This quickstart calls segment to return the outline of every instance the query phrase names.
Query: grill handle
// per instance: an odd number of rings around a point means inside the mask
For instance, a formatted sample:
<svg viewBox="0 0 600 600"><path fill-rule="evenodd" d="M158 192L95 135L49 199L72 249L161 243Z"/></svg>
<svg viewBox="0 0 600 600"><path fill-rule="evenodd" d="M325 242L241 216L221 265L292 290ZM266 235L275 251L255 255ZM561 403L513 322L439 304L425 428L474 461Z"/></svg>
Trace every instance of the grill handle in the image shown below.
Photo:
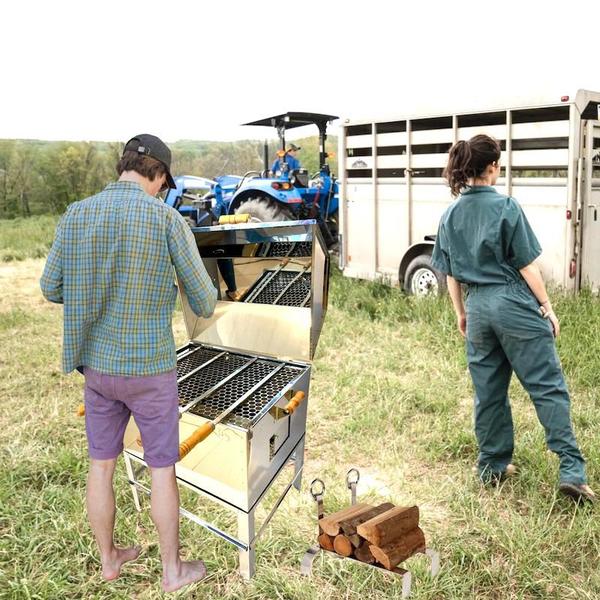
<svg viewBox="0 0 600 600"><path fill-rule="evenodd" d="M298 407L305 398L305 391L297 391L294 395L285 407L284 406L284 411L288 414L293 414Z"/></svg>
<svg viewBox="0 0 600 600"><path fill-rule="evenodd" d="M186 439L180 443L179 450L179 459L181 460L198 444L204 440L215 430L215 426L212 421L208 421L201 426Z"/></svg>
<svg viewBox="0 0 600 600"><path fill-rule="evenodd" d="M82 402L78 407L76 411L76 415L79 417L81 417L85 415L85 406Z"/></svg>

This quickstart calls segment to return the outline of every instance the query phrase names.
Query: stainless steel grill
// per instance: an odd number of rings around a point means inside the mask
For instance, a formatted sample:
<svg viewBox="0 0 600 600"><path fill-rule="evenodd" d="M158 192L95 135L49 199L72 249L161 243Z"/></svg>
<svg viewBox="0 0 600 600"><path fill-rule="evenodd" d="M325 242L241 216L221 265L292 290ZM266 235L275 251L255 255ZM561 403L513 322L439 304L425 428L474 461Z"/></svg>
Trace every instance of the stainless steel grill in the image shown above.
<svg viewBox="0 0 600 600"><path fill-rule="evenodd" d="M224 419L222 423L227 423L248 429L280 391L300 376L304 369L276 361L209 349L191 345L188 349L192 352L178 363L179 395L181 407L187 407L190 413L211 420L215 418L246 394L252 392L245 401Z"/></svg>
<svg viewBox="0 0 600 600"><path fill-rule="evenodd" d="M311 256L312 250L312 244L309 242L272 242L265 249L263 256L272 257L306 257Z"/></svg>
<svg viewBox="0 0 600 600"><path fill-rule="evenodd" d="M180 440L185 440L175 472L179 483L235 512L238 524L237 537L181 507L181 514L235 545L240 551L240 572L248 579L255 571L255 542L292 486L300 490L312 358L321 329L327 304L329 258L317 225L312 221L221 226L193 229L200 255L220 295L213 317L202 319L193 314L183 288L179 285L189 342L177 350L177 368L180 420ZM136 505L140 509L139 491L149 491L140 481L140 472L146 467L136 425L130 421L125 438L125 462ZM289 462L294 466L293 475L259 530L255 532L255 510ZM237 288L243 301L229 301L225 291Z"/></svg>
<svg viewBox="0 0 600 600"><path fill-rule="evenodd" d="M266 270L263 274L242 299L245 302L276 305L305 307L309 304L311 293L311 272L273 269Z"/></svg>

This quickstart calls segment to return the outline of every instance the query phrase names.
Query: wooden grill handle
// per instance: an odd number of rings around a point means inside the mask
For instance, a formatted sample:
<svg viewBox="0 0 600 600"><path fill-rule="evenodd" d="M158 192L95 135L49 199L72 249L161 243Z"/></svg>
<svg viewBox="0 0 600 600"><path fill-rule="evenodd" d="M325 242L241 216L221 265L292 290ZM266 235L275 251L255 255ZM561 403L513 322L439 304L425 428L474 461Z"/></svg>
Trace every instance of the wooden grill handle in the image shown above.
<svg viewBox="0 0 600 600"><path fill-rule="evenodd" d="M214 422L210 421L205 423L196 430L186 439L180 443L179 450L179 457L181 461L195 446L204 440L215 430Z"/></svg>
<svg viewBox="0 0 600 600"><path fill-rule="evenodd" d="M82 403L77 407L76 414L79 417L83 417L85 414L85 405Z"/></svg>
<svg viewBox="0 0 600 600"><path fill-rule="evenodd" d="M284 408L284 411L289 414L293 414L298 407L305 398L305 391L297 391L288 403Z"/></svg>
<svg viewBox="0 0 600 600"><path fill-rule="evenodd" d="M219 217L219 224L229 224L246 223L249 221L250 215L248 212L243 214L239 214L223 215Z"/></svg>

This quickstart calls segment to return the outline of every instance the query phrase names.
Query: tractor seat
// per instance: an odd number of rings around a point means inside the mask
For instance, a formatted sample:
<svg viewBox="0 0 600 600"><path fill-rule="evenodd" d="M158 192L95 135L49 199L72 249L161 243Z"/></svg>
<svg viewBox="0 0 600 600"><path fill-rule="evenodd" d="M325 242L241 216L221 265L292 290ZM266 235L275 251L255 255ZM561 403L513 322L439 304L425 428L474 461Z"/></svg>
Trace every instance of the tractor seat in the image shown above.
<svg viewBox="0 0 600 600"><path fill-rule="evenodd" d="M293 186L297 188L303 188L308 187L308 173L306 169L295 169L290 174L290 180Z"/></svg>

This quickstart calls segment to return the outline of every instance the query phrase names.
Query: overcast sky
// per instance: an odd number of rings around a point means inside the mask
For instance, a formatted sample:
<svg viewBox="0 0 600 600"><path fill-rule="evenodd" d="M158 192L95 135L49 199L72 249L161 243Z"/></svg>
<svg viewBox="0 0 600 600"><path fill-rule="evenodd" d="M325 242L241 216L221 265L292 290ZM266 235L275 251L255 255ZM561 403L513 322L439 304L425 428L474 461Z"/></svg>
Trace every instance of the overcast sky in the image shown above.
<svg viewBox="0 0 600 600"><path fill-rule="evenodd" d="M205 1L181 0L132 2L108 0L88 2L13 0L2 3L0 45L2 84L0 99L0 138L19 138L124 141L136 133L152 132L171 142L181 139L226 140L275 136L270 130L238 127L241 123L289 111L313 111L358 118L501 106L515 98L548 97L556 100L581 88L600 91L600 45L596 32L600 9L598 0L477 2L469 0L448 2L387 0ZM297 136L316 133L304 128Z"/></svg>

